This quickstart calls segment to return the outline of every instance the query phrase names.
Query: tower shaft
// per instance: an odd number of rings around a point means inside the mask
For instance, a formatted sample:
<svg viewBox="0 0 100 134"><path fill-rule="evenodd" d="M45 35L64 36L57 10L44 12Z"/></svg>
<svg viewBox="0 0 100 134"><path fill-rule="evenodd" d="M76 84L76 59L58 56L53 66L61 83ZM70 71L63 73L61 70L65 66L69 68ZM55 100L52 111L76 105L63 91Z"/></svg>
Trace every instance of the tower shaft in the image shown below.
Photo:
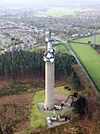
<svg viewBox="0 0 100 134"><path fill-rule="evenodd" d="M45 99L44 108L49 110L54 108L54 65L55 67L54 62L53 63L49 62L45 62Z"/></svg>

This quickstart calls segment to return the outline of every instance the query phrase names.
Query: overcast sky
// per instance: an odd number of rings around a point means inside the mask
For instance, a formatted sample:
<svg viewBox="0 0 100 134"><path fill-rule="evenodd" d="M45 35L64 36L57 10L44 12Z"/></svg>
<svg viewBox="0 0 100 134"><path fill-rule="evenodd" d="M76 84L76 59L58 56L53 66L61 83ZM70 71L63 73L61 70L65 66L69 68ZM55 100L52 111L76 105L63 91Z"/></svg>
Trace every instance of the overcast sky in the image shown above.
<svg viewBox="0 0 100 134"><path fill-rule="evenodd" d="M82 3L86 3L84 4L88 3L92 4L90 3L100 3L100 0L0 0L1 5L3 3L10 3L23 4L28 4L41 5L53 5L51 6L55 5L53 6L57 5L61 5L59 4L64 5L65 4L66 5L70 3L73 4Z"/></svg>
<svg viewBox="0 0 100 134"><path fill-rule="evenodd" d="M88 2L88 1L92 3L93 2L99 2L100 0L0 0L0 2L1 2L5 3L3 2L11 3L37 3L42 2L40 3L44 2L49 3L53 3L57 2L55 3L62 2L60 3L65 2L69 2L67 3L71 2L75 2L73 3L78 2Z"/></svg>

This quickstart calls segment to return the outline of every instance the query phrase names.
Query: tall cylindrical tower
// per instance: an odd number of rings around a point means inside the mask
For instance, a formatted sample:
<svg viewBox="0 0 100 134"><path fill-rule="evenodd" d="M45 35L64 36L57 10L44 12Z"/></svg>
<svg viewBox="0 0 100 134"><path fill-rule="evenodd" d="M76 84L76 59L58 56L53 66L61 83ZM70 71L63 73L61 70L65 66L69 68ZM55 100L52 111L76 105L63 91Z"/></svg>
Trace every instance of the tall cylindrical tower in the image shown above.
<svg viewBox="0 0 100 134"><path fill-rule="evenodd" d="M51 33L49 36L47 48L46 52L44 54L45 68L45 97L44 108L48 110L50 110L54 108L54 71L55 73L54 69L55 67L55 63L54 60L55 62L54 49L52 47L52 42L53 40L51 38Z"/></svg>

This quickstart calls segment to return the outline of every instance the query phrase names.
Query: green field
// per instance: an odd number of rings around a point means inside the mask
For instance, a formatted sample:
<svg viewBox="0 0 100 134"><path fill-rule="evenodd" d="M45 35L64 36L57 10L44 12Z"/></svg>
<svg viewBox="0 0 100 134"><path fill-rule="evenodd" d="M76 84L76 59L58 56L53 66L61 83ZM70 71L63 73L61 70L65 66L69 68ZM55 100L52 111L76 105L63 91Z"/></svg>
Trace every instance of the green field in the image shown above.
<svg viewBox="0 0 100 134"><path fill-rule="evenodd" d="M44 112L42 113L38 108L38 103L40 102L44 102L44 94L45 96L44 90L40 90L42 91L37 91L34 97L33 96L33 100L30 113L30 121L32 128L36 128L46 126L46 120L45 120L47 116L51 116L56 115L52 113L48 113ZM65 87L59 87L55 88L55 93L59 93L70 94L71 92L72 91L68 91L63 88Z"/></svg>
<svg viewBox="0 0 100 134"><path fill-rule="evenodd" d="M79 38L81 39L74 40L76 41L84 43L88 43L88 41L92 41L90 42L94 43L94 36L90 36L92 37ZM100 35L96 35L96 43L99 44L100 42Z"/></svg>
<svg viewBox="0 0 100 134"><path fill-rule="evenodd" d="M67 15L73 15L74 14L74 10L61 8L50 8L52 9L48 9L46 13L44 14L48 16L59 17Z"/></svg>
<svg viewBox="0 0 100 134"><path fill-rule="evenodd" d="M100 55L96 53L96 52L91 46L87 45L77 44L73 43L72 45L71 43L71 47L74 51L85 67L90 75L97 86L100 91Z"/></svg>
<svg viewBox="0 0 100 134"><path fill-rule="evenodd" d="M38 11L38 13L34 16L42 16L40 17L46 16L59 17L65 16L68 15L74 15L75 14L75 10L74 9L70 9L62 8L58 7L60 8L51 8L46 11Z"/></svg>
<svg viewBox="0 0 100 134"><path fill-rule="evenodd" d="M83 13L87 11L91 11L90 10L89 8L84 9L80 8L72 8L74 9L70 8L66 8L58 7L52 7L54 8L50 8L44 11L42 10L38 11L35 15L36 16L42 17L46 16L46 17L50 16L55 17L59 17L73 15L77 15L77 13L82 13L83 11Z"/></svg>
<svg viewBox="0 0 100 134"><path fill-rule="evenodd" d="M62 43L59 44L54 47L54 48L56 52L67 53L69 54L69 52L66 46Z"/></svg>

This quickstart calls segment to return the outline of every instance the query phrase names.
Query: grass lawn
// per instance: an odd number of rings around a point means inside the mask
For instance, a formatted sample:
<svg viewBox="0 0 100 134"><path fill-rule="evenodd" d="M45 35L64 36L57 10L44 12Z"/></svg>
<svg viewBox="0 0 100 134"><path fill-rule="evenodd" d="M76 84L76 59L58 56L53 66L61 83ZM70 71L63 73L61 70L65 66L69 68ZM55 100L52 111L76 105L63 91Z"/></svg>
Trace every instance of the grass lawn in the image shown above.
<svg viewBox="0 0 100 134"><path fill-rule="evenodd" d="M54 48L56 52L67 53L69 54L69 52L67 48L64 44L61 43L56 46Z"/></svg>
<svg viewBox="0 0 100 134"><path fill-rule="evenodd" d="M100 92L100 55L96 53L96 52L91 46L78 44L71 44L71 46L74 51L77 55L78 57L84 65L86 68L88 72L94 81L97 86Z"/></svg>
<svg viewBox="0 0 100 134"><path fill-rule="evenodd" d="M41 127L46 126L46 120L45 120L47 116L52 116L56 114L50 113L44 113L40 112L40 110L38 108L38 103L40 102L44 102L44 98L45 94L44 95L44 90L40 90L42 91L37 91L34 97L33 96L32 108L31 106L30 117L30 121L32 128L37 128L43 126ZM59 93L70 94L71 92L72 91L68 91L63 88L65 87L59 87L55 88L55 93Z"/></svg>
<svg viewBox="0 0 100 134"><path fill-rule="evenodd" d="M79 38L81 39L74 40L76 41L84 43L88 43L88 41L92 41L90 42L94 43L94 36L90 36L92 37ZM100 42L100 35L96 35L96 41L98 45Z"/></svg>

